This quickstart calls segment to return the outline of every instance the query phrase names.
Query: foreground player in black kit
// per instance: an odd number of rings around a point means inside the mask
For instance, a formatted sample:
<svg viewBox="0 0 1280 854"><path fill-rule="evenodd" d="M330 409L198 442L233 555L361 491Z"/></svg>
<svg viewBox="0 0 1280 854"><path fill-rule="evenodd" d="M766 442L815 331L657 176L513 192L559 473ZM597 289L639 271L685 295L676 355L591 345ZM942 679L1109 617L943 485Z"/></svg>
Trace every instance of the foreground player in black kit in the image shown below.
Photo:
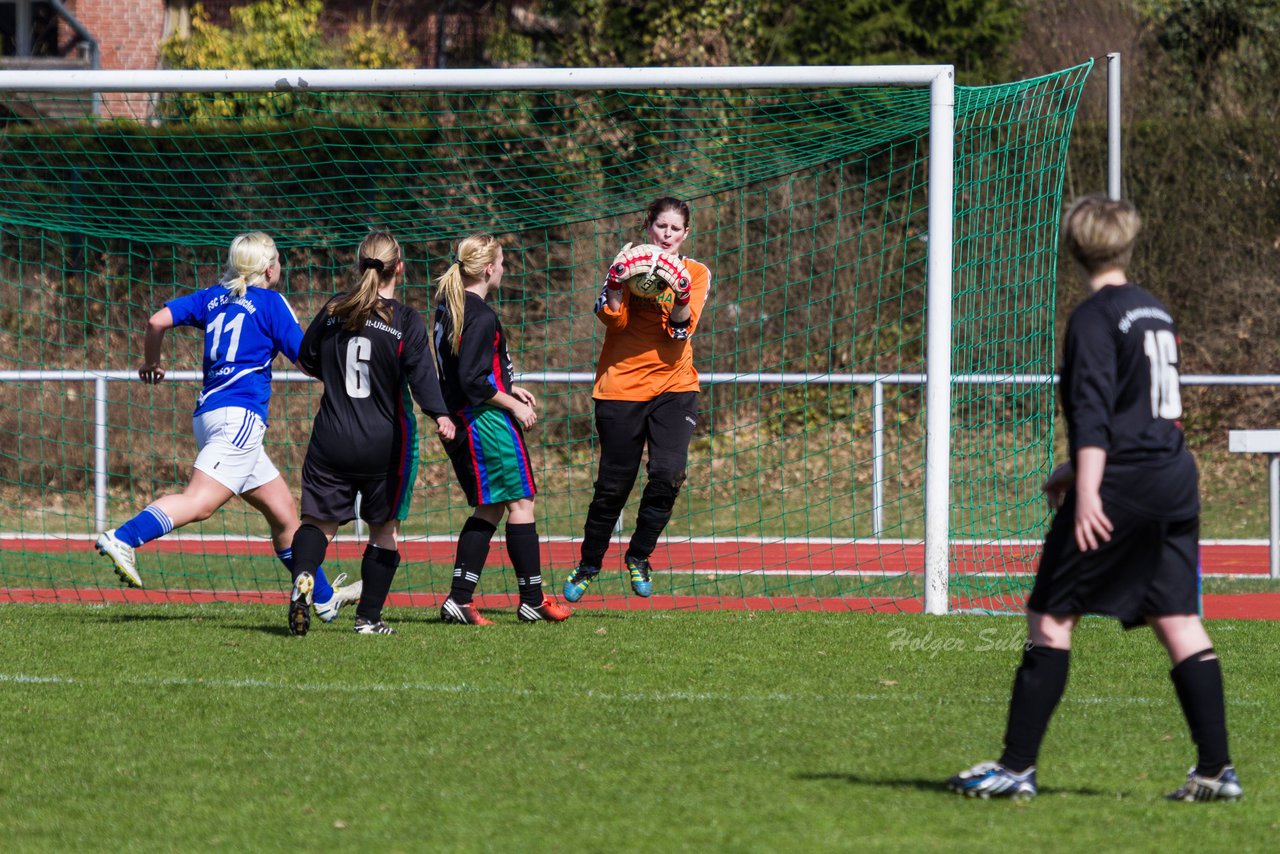
<svg viewBox="0 0 1280 854"><path fill-rule="evenodd" d="M355 631L364 634L394 634L382 619L382 609L399 564L398 529L407 515L418 462L417 419L407 405L409 395L436 422L438 435L446 441L454 437L454 423L447 417L425 321L418 312L393 298L405 270L399 243L387 232L371 232L358 248L358 282L351 291L334 296L322 309L303 336L298 359L301 368L324 382L324 390L302 469L301 524L293 539L294 583L289 612L290 632L299 635L307 633L313 574L340 525L355 518L356 494L361 496L360 517L369 524L369 539L361 565L363 589L356 611Z"/></svg>
<svg viewBox="0 0 1280 854"><path fill-rule="evenodd" d="M948 779L949 788L966 796L1028 798L1037 794L1035 764L1048 723L1066 687L1073 628L1085 612L1115 617L1128 629L1149 624L1168 651L1173 666L1170 675L1198 751L1197 763L1170 799L1188 801L1235 800L1243 793L1229 756L1221 667L1198 613L1198 555L1199 505L1197 468L1182 434L1177 330L1166 308L1153 296L1129 281L1125 271L1141 222L1131 203L1092 196L1077 200L1064 218L1063 243L1086 277L1091 295L1072 313L1068 325L1059 385L1072 459L1054 470L1043 488L1056 513L1045 541L1035 584L1027 602L1028 642L1014 681L1003 752L998 762L982 763Z"/></svg>

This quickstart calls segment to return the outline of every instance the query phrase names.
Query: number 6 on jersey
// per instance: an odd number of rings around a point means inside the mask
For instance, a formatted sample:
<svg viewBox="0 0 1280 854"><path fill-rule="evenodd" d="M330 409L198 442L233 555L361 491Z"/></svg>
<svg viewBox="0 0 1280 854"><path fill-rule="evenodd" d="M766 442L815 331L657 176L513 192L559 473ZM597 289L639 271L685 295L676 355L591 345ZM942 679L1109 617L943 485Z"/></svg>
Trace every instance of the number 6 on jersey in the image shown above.
<svg viewBox="0 0 1280 854"><path fill-rule="evenodd" d="M346 392L349 397L355 399L368 398L371 394L369 363L372 357L372 345L368 337L356 336L347 341L344 376Z"/></svg>

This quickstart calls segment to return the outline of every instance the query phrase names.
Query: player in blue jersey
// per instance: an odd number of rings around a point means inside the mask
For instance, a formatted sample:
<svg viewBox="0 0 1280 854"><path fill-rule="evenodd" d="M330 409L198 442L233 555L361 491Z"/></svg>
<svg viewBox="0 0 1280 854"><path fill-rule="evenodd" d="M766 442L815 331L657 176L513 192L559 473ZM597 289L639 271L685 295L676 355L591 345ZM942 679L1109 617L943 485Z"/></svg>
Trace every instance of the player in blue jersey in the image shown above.
<svg viewBox="0 0 1280 854"><path fill-rule="evenodd" d="M130 587L143 588L133 550L191 522L204 520L238 494L266 518L278 559L292 570L291 542L300 523L293 496L263 447L271 388L271 365L278 352L296 362L303 333L287 300L272 288L282 276L277 248L271 236L258 232L238 236L231 244L226 273L218 284L169 301L149 319L144 341L144 361L139 370L140 380L153 385L165 379L160 354L165 333L174 326L193 326L204 330L203 384L192 419L198 453L185 491L160 497L120 527L100 534L94 546L112 560L117 575ZM315 602L318 615L327 622L336 616L340 606L359 597L359 583L343 588L341 576L332 584L317 572Z"/></svg>

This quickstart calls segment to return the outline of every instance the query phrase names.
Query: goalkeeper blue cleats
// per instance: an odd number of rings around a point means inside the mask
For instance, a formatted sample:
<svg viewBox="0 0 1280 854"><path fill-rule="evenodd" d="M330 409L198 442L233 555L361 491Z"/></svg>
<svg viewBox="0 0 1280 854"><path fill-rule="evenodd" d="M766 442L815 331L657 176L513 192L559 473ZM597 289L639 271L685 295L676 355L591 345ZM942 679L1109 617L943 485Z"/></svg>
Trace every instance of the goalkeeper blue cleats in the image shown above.
<svg viewBox="0 0 1280 854"><path fill-rule="evenodd" d="M625 562L633 592L640 597L650 597L652 592L652 586L650 574L651 570L650 564L647 558L637 558L627 555Z"/></svg>
<svg viewBox="0 0 1280 854"><path fill-rule="evenodd" d="M599 574L601 568L590 566L584 563L579 563L565 583L563 589L563 597L570 602L578 602Z"/></svg>
<svg viewBox="0 0 1280 854"><path fill-rule="evenodd" d="M949 778L946 785L952 791L965 796L986 799L994 797L1002 797L1018 800L1030 799L1037 795L1035 767L1030 768L1021 773L1015 773L996 762L984 762Z"/></svg>
<svg viewBox="0 0 1280 854"><path fill-rule="evenodd" d="M1170 800L1190 802L1223 800L1232 801L1242 798L1243 790L1233 766L1227 765L1215 777L1208 777L1197 773L1194 767L1188 772L1186 784L1165 796Z"/></svg>

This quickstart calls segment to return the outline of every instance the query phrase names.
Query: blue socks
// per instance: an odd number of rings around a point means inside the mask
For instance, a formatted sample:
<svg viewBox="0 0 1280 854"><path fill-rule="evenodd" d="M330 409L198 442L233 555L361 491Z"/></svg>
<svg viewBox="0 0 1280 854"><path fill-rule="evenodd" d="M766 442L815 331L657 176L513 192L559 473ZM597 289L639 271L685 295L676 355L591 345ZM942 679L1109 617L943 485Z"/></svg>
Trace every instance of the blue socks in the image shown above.
<svg viewBox="0 0 1280 854"><path fill-rule="evenodd" d="M313 595L315 601L326 602L332 598L334 591L321 566L317 568L314 574L315 583ZM290 547L275 552L277 557L285 567L292 575L293 563L293 555L292 548Z"/></svg>
<svg viewBox="0 0 1280 854"><path fill-rule="evenodd" d="M172 519L154 505L149 505L138 514L116 529L115 536L129 546L136 548L170 533L174 527ZM333 595L333 589L322 568L318 566L315 572L315 581L314 596L316 601L327 602ZM285 567L291 571L293 565L292 548L287 548L276 552L277 557Z"/></svg>
<svg viewBox="0 0 1280 854"><path fill-rule="evenodd" d="M130 546L136 548L146 543L159 538L172 531L174 526L171 518L153 505L149 505L138 514L116 529L115 536Z"/></svg>

